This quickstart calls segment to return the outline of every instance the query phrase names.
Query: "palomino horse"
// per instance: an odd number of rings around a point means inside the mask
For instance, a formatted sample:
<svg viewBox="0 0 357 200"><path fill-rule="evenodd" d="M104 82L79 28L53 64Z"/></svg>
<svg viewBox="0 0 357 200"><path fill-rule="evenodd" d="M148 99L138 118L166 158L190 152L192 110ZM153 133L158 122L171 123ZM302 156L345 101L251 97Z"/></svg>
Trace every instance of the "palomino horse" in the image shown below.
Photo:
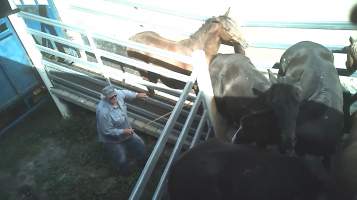
<svg viewBox="0 0 357 200"><path fill-rule="evenodd" d="M180 41L173 41L162 37L158 34L150 31L138 33L130 38L130 40L150 46L156 47L165 50L188 56L190 56L196 50L204 50L208 64L212 57L217 54L221 42L230 43L235 45L235 51L239 51L244 54L244 48L247 47L247 42L243 37L239 26L232 19L228 17L229 10L222 16L209 18L205 22L199 29L188 38ZM148 52L139 51L134 49L128 48L127 51L128 56L141 60L147 63L151 63L158 66L172 70L176 72L189 75L192 70L192 65L184 63L175 60L154 55ZM147 71L140 71L140 75L155 83L160 79L164 84L172 88L181 89L184 87L184 83Z"/></svg>
<svg viewBox="0 0 357 200"><path fill-rule="evenodd" d="M355 39L352 37L349 38L350 44L350 45L346 47L345 48L346 53L347 55L346 68L351 72L353 72L357 70L357 39Z"/></svg>

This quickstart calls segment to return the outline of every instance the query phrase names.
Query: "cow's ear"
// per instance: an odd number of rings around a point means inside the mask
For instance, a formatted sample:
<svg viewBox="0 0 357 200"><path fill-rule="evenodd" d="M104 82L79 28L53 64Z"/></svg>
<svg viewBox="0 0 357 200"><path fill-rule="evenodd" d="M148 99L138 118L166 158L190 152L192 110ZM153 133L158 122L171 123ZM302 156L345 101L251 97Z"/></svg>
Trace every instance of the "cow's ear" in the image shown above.
<svg viewBox="0 0 357 200"><path fill-rule="evenodd" d="M272 84L276 84L278 81L274 74L269 70L271 69L268 69L268 71L269 79Z"/></svg>
<svg viewBox="0 0 357 200"><path fill-rule="evenodd" d="M275 69L281 69L281 65L280 62L276 62L273 66L272 68Z"/></svg>

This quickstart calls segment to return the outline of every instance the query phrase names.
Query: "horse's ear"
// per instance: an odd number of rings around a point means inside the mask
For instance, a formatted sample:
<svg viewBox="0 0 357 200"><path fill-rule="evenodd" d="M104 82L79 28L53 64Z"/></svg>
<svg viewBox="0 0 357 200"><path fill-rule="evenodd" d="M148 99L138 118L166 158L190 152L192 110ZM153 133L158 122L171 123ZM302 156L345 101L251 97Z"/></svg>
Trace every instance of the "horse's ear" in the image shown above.
<svg viewBox="0 0 357 200"><path fill-rule="evenodd" d="M270 70L269 68L268 70L269 80L270 80L272 84L274 84L278 82L277 78L275 76Z"/></svg>
<svg viewBox="0 0 357 200"><path fill-rule="evenodd" d="M356 39L351 36L349 38L350 43L353 44L355 42L356 42L357 39Z"/></svg>
<svg viewBox="0 0 357 200"><path fill-rule="evenodd" d="M228 16L230 11L230 7L229 7L225 14L224 15L224 16Z"/></svg>

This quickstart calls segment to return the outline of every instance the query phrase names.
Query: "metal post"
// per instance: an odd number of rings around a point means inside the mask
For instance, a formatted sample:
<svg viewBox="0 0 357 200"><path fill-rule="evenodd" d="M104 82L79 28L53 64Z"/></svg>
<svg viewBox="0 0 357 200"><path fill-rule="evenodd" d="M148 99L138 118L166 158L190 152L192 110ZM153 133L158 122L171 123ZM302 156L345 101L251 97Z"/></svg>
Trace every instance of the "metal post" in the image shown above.
<svg viewBox="0 0 357 200"><path fill-rule="evenodd" d="M88 30L86 33L86 35L87 37L91 48L95 55L95 57L99 63L102 74L106 80L108 84L112 85L109 77L108 72L104 67L104 64L101 57L102 56L99 52L96 46L94 39L92 35ZM124 82L124 80L121 81Z"/></svg>
<svg viewBox="0 0 357 200"><path fill-rule="evenodd" d="M17 14L13 14L9 16L8 17L8 18L13 27L17 34L22 44L34 66L38 72L42 80L49 92L57 107L61 114L64 118L68 118L70 117L70 113L67 107L64 102L61 101L56 95L52 94L50 90L53 86L50 80L47 75L45 68L45 67L42 62L42 56L41 54L35 46L35 43L31 35L26 32L26 25L23 19L21 19ZM16 5L12 2L10 2L12 9L16 9Z"/></svg>
<svg viewBox="0 0 357 200"><path fill-rule="evenodd" d="M194 119L195 114L196 114L200 104L201 104L201 100L202 92L199 92L198 96L188 116L180 134L177 140L174 148L163 172L160 180L158 184L155 192L152 199L157 200L161 199L161 197L165 189L165 186L167 182L167 179L169 171L173 163L174 162L181 151L182 146L185 141L189 131L191 125ZM197 134L197 130L195 135L196 136Z"/></svg>
<svg viewBox="0 0 357 200"><path fill-rule="evenodd" d="M207 111L205 110L199 123L194 136L192 140L191 144L189 148L194 148L192 147L196 146L200 139L202 130L203 130L205 123L207 119Z"/></svg>
<svg viewBox="0 0 357 200"><path fill-rule="evenodd" d="M179 100L176 104L172 113L161 134L157 141L155 146L142 172L135 185L129 198L129 200L138 200L141 196L145 187L160 156L163 151L174 125L183 107L188 94L192 88L193 84L193 79L187 82L182 94L181 95ZM190 77L195 79L196 75L195 67Z"/></svg>
<svg viewBox="0 0 357 200"><path fill-rule="evenodd" d="M216 106L216 103L214 97L212 86L205 55L203 51L201 49L200 51L196 51L193 53L194 67L198 68L200 73L198 73L197 80L199 90L203 92L203 101L206 109L208 113L208 116L211 122L215 132L216 137L223 141L227 141L231 139L227 138L226 138L225 134L228 129L225 121L222 116L218 113Z"/></svg>

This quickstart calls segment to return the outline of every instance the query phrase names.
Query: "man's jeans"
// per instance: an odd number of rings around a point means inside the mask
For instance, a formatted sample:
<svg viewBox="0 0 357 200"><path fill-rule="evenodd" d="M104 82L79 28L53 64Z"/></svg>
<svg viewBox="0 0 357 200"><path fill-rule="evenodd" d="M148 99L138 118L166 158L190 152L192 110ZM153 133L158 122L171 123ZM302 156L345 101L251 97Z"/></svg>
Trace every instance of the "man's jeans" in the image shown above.
<svg viewBox="0 0 357 200"><path fill-rule="evenodd" d="M113 160L116 166L120 171L121 173L125 174L129 173L130 169L130 164L128 163L134 159L139 163L144 161L145 157L145 145L143 141L139 136L134 133L133 137L131 137L128 139L120 143L105 143L104 145L107 152L109 152L109 153Z"/></svg>

